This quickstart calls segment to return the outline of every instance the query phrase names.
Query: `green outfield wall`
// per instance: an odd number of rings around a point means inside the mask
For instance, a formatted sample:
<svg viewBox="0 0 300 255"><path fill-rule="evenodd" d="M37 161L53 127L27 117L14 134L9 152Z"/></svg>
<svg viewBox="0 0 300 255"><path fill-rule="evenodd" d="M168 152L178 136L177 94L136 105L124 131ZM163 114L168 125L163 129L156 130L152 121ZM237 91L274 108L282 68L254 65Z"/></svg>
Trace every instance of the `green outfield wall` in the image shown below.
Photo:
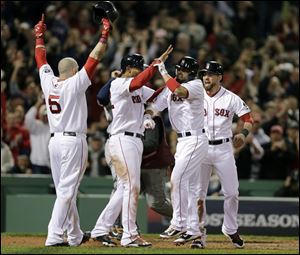
<svg viewBox="0 0 300 255"><path fill-rule="evenodd" d="M47 225L50 219L53 205L55 200L55 194L51 176L47 175L35 175L31 176L17 175L9 175L5 176L1 176L1 232L47 232ZM91 230L95 224L100 213L107 203L112 189L113 183L111 177L100 177L96 178L88 177L84 177L80 186L77 203L82 227L83 230ZM252 182L240 180L240 196L251 196L272 197L275 191L282 185L282 181L258 181ZM138 223L142 232L147 232L148 228L147 205L144 196L140 196L138 210Z"/></svg>

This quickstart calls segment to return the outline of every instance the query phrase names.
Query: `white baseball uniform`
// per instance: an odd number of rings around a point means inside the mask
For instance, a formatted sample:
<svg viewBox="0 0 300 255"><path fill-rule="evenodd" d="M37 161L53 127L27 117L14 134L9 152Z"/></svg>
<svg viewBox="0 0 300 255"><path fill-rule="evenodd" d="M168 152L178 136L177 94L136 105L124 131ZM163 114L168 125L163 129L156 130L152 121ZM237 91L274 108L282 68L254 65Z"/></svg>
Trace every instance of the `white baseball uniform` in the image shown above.
<svg viewBox="0 0 300 255"><path fill-rule="evenodd" d="M111 82L110 90L113 120L109 126L110 136L108 143L108 148L111 158L113 167L118 177L117 188L107 205L99 217L94 228L91 233L92 238L108 234L119 214L122 208L122 217L123 233L121 241L121 245L127 245L136 239L138 235L136 221L137 206L140 189L140 172L143 149L143 144L141 139L144 131L143 121L144 117L144 104L153 94L154 90L144 86L141 88L130 92L129 87L133 78L117 78Z"/></svg>
<svg viewBox="0 0 300 255"><path fill-rule="evenodd" d="M209 142L208 154L206 156L203 162L201 171L200 196L201 199L205 200L212 169L214 168L220 180L224 197L224 219L222 227L222 231L230 235L236 233L238 228L237 222L238 204L238 189L239 185L234 156L233 147L231 142L232 138L232 121L235 113L238 117L250 112L249 107L237 95L222 87L215 95L211 97L204 91L205 97L204 103L205 115L205 119L204 126L208 136ZM205 211L204 214L201 224L204 224L205 218Z"/></svg>
<svg viewBox="0 0 300 255"><path fill-rule="evenodd" d="M207 138L204 132L204 109L203 105L204 95L202 80L196 79L180 84L188 90L188 99L181 98L174 94L167 88L157 97L152 106L156 110L161 111L168 107L169 118L173 129L179 134L175 157L175 165L171 175L171 197L173 209L173 216L171 222L171 227L179 231L186 231L190 235L201 235L199 228L199 222L197 206L197 188L200 176L200 171L199 166L207 152L208 144Z"/></svg>
<svg viewBox="0 0 300 255"><path fill-rule="evenodd" d="M42 89L45 96L47 108L47 112L51 135L49 146L51 169L57 196L52 213L51 219L48 226L48 234L45 246L63 242L63 232L67 230L69 245L74 246L79 245L83 237L83 233L80 228L80 223L76 203L77 192L86 167L87 153L88 150L86 138L87 122L87 105L85 92L91 82L84 67L73 76L60 82L59 78L54 76L52 69L47 63L39 68Z"/></svg>

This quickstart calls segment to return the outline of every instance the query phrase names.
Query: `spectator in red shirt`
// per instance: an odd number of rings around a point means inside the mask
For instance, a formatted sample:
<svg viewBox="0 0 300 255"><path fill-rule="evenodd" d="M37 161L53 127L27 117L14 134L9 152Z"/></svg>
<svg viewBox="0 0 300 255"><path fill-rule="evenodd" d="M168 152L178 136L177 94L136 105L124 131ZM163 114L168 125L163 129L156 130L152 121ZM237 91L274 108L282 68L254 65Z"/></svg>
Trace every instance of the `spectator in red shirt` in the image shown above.
<svg viewBox="0 0 300 255"><path fill-rule="evenodd" d="M12 151L15 162L16 164L17 160L17 156L21 154L25 154L25 155L29 156L30 152L30 139L29 132L22 126L18 124L17 119L15 112L8 112L6 116L6 125L7 123L6 129L4 140L9 146Z"/></svg>

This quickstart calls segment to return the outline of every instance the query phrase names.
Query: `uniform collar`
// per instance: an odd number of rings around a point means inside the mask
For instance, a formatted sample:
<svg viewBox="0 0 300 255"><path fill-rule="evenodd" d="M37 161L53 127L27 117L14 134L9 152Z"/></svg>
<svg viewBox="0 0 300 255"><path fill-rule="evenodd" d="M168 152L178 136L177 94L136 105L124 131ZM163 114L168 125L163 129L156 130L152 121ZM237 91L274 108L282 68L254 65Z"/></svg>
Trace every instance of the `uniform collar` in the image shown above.
<svg viewBox="0 0 300 255"><path fill-rule="evenodd" d="M219 97L223 94L223 92L225 89L221 86L219 90L214 94L212 95L208 95L206 91L205 92L207 97L213 99L215 99Z"/></svg>

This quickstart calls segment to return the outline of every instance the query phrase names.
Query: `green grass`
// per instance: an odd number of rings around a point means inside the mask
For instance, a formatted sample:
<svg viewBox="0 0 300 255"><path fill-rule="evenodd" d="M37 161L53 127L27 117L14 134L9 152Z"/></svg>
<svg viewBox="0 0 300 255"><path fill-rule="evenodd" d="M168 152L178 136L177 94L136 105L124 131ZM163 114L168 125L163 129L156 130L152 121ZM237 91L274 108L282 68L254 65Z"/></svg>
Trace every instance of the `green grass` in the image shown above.
<svg viewBox="0 0 300 255"><path fill-rule="evenodd" d="M1 253L4 254L201 254L279 254L299 254L299 242L298 244L299 237L286 237L264 236L242 236L246 241L246 246L243 250L234 248L223 235L209 235L208 240L207 247L201 250L197 249L190 249L188 245L176 247L177 246L170 246L170 248L159 248L156 246L169 244L169 241L160 241L157 237L159 236L152 234L146 234L142 236L147 240L152 239L155 243L152 248L127 248L115 247L111 248L99 246L96 242L90 242L88 246L84 245L79 247L47 247L41 246L41 237L45 237L45 233L27 234L3 233L5 234L1 234L1 239L6 237L39 237L39 245L32 245L21 243L12 242L11 245L7 246L3 245L1 240Z"/></svg>

